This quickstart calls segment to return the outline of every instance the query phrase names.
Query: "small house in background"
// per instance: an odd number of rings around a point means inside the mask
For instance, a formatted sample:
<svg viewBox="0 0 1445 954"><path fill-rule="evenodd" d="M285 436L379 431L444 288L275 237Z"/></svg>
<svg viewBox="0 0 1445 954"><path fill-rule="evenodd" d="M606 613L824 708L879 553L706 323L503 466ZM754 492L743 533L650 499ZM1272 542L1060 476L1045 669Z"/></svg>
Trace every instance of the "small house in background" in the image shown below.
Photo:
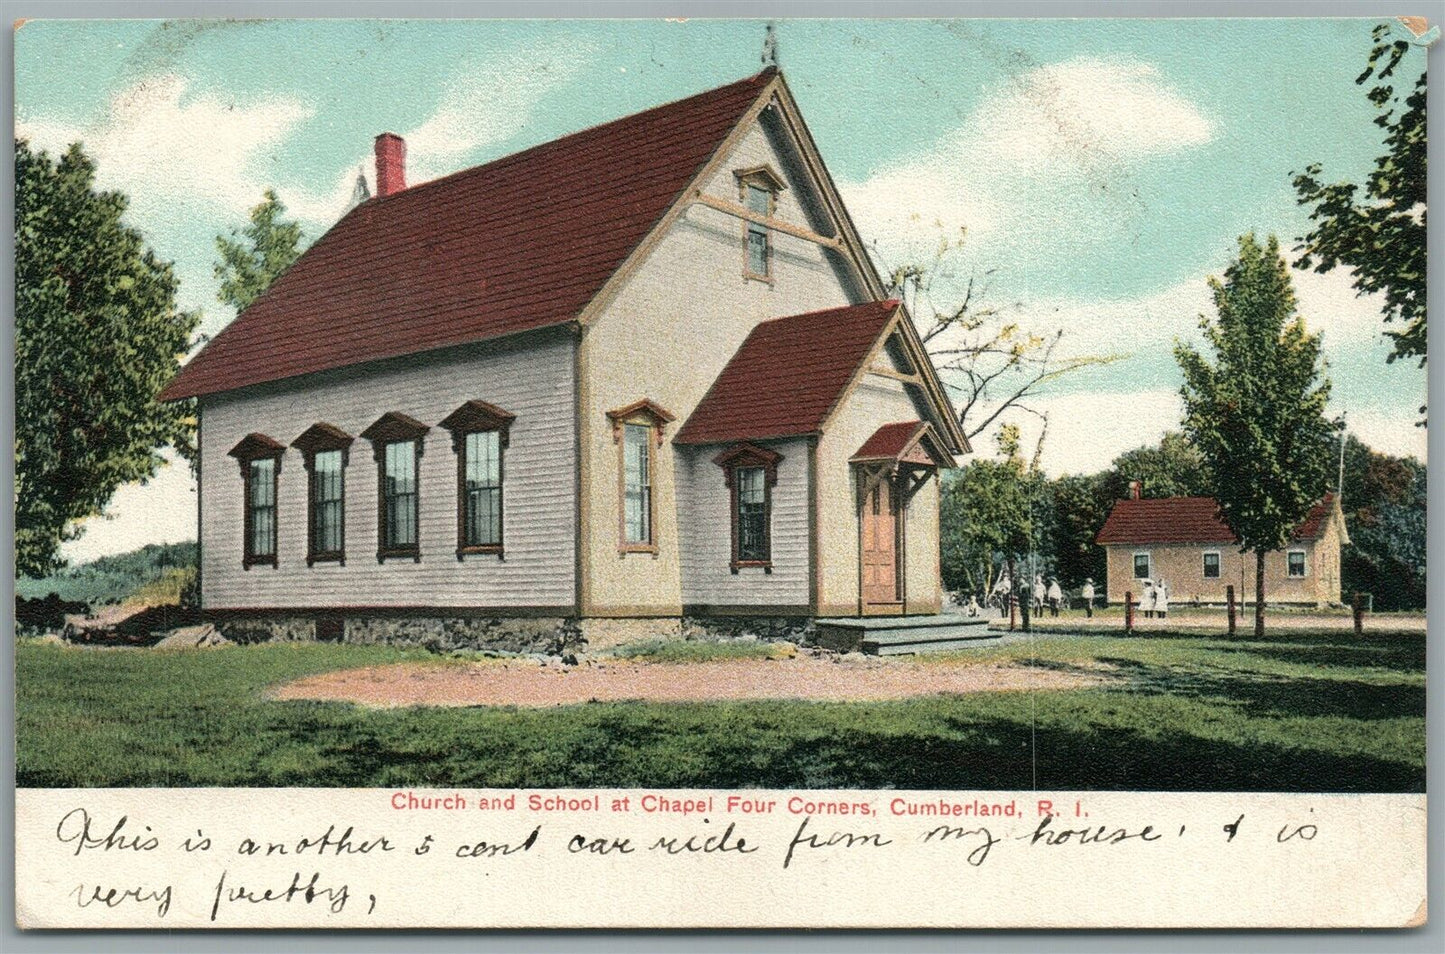
<svg viewBox="0 0 1445 954"><path fill-rule="evenodd" d="M1138 483L1133 483L1130 498L1117 501L1095 540L1107 553L1107 596L1110 603L1122 603L1128 590L1140 597L1144 580L1163 580L1168 583L1171 603L1225 603L1227 586L1234 585L1238 601L1253 602L1255 562L1252 553L1240 553L1238 538L1223 519L1214 497L1143 498ZM1328 492L1312 509L1293 534L1287 547L1266 555L1265 600L1269 603L1321 606L1341 601L1341 547L1350 542L1340 504L1334 494Z"/></svg>

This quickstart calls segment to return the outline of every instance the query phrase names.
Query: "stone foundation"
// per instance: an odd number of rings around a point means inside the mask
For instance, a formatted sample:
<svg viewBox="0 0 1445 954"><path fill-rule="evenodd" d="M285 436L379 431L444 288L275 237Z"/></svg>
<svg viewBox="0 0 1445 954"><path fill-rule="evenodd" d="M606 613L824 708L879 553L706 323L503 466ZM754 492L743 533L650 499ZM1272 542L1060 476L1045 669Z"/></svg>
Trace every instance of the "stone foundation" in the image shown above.
<svg viewBox="0 0 1445 954"><path fill-rule="evenodd" d="M581 638L577 620L560 617L416 617L250 616L216 620L216 628L228 639L240 643L279 641L340 641L355 644L380 644L423 648L438 653L459 650L480 650L557 655L580 648Z"/></svg>
<svg viewBox="0 0 1445 954"><path fill-rule="evenodd" d="M801 645L812 645L816 632L814 620L809 617L783 616L689 616L682 620L682 636L687 639L706 640L718 640L754 638L765 641L786 641Z"/></svg>
<svg viewBox="0 0 1445 954"><path fill-rule="evenodd" d="M812 645L817 635L812 618L759 616L626 618L506 617L419 617L295 615L260 615L222 618L213 621L223 637L237 643L324 641L418 647L440 653L462 650L484 650L532 654L556 655L583 650L597 652L632 642L665 639L711 640L754 639Z"/></svg>

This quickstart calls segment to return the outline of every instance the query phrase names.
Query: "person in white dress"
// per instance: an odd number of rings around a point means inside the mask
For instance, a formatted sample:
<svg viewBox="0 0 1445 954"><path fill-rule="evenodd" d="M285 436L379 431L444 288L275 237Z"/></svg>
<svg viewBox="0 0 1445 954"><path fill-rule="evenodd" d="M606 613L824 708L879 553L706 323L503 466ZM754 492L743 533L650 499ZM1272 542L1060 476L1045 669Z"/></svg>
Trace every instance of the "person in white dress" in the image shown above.
<svg viewBox="0 0 1445 954"><path fill-rule="evenodd" d="M1166 581L1160 580L1157 585L1155 599L1155 611L1160 619L1167 618L1169 606L1169 589Z"/></svg>
<svg viewBox="0 0 1445 954"><path fill-rule="evenodd" d="M1051 578L1047 592L1048 603L1051 617L1058 617L1063 599L1063 593L1057 578Z"/></svg>
<svg viewBox="0 0 1445 954"><path fill-rule="evenodd" d="M1083 602L1087 617L1092 619L1092 610L1095 597L1095 590L1091 578L1086 578L1080 592L1080 598Z"/></svg>
<svg viewBox="0 0 1445 954"><path fill-rule="evenodd" d="M1146 579L1144 582L1144 589L1140 601L1139 607L1144 618L1148 619L1153 617L1157 596L1154 580Z"/></svg>

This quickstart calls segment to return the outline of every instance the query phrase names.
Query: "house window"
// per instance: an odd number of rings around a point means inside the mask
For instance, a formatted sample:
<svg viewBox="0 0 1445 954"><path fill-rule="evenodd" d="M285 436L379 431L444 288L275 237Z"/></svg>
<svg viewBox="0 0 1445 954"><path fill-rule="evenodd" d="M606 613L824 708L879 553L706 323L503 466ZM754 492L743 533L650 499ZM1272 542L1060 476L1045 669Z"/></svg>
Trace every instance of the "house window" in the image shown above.
<svg viewBox="0 0 1445 954"><path fill-rule="evenodd" d="M239 462L243 488L243 569L261 565L277 566L278 505L278 484L281 460L286 446L264 434L252 433L244 438L228 453Z"/></svg>
<svg viewBox="0 0 1445 954"><path fill-rule="evenodd" d="M1203 576L1207 579L1215 579L1219 578L1221 573L1220 554L1217 552L1205 552L1203 555Z"/></svg>
<svg viewBox="0 0 1445 954"><path fill-rule="evenodd" d="M318 562L345 563L345 486L344 479L350 445L354 441L350 435L330 424L320 422L311 426L291 444L302 452L308 476L308 534L307 565L311 566Z"/></svg>
<svg viewBox="0 0 1445 954"><path fill-rule="evenodd" d="M640 424L625 424L624 446L623 545L653 545L651 459L652 427Z"/></svg>
<svg viewBox="0 0 1445 954"><path fill-rule="evenodd" d="M743 567L760 567L771 573L771 488L776 482L777 465L783 457L775 452L752 444L742 443L727 449L714 458L714 462L723 468L730 497L732 549L731 570L736 573Z"/></svg>
<svg viewBox="0 0 1445 954"><path fill-rule="evenodd" d="M775 214L778 194L784 187L783 181L768 165L734 172L738 182L740 200L744 208L751 216L744 221L744 277L770 282L772 278L771 267L772 252L770 228L753 218L769 219Z"/></svg>
<svg viewBox="0 0 1445 954"><path fill-rule="evenodd" d="M750 276L765 278L770 276L770 242L768 229L756 222L747 222L747 271ZM746 209L764 216L769 216L772 210L773 196L771 192L755 184L748 184L746 188Z"/></svg>
<svg viewBox="0 0 1445 954"><path fill-rule="evenodd" d="M1306 554L1304 550L1290 550L1287 554L1287 560L1288 576L1291 578L1302 578L1306 576Z"/></svg>
<svg viewBox="0 0 1445 954"><path fill-rule="evenodd" d="M1133 557L1133 577L1136 579L1146 579L1151 576L1150 569L1150 557L1148 553L1136 553Z"/></svg>
<svg viewBox="0 0 1445 954"><path fill-rule="evenodd" d="M277 541L277 490L278 470L276 458L266 458L248 462L249 476L247 482L247 522L246 545L244 561L247 566L263 563L276 565Z"/></svg>
<svg viewBox="0 0 1445 954"><path fill-rule="evenodd" d="M465 403L441 422L441 426L452 432L453 447L458 459L458 524L457 556L460 561L468 554L495 554L500 557L503 551L503 512L504 452L508 444L510 427L516 416L487 402L473 400Z"/></svg>
<svg viewBox="0 0 1445 954"><path fill-rule="evenodd" d="M653 402L645 399L606 413L612 423L614 440L620 447L620 552L657 552L655 529L656 516L654 490L656 471L654 451L662 445L664 427L676 418Z"/></svg>
<svg viewBox="0 0 1445 954"><path fill-rule="evenodd" d="M404 554L417 549L418 485L416 445L414 441L396 441L385 445L382 478L382 550Z"/></svg>
<svg viewBox="0 0 1445 954"><path fill-rule="evenodd" d="M736 470L734 501L737 525L737 547L736 558L739 563L768 561L769 555L767 489L765 484L764 471L762 467L747 467Z"/></svg>
<svg viewBox="0 0 1445 954"><path fill-rule="evenodd" d="M419 463L423 448L423 438L429 427L400 412L388 412L361 433L363 437L372 442L378 469L378 563L395 556L420 561L419 528L420 491Z"/></svg>
<svg viewBox="0 0 1445 954"><path fill-rule="evenodd" d="M316 455L310 478L311 492L311 548L309 556L311 560L343 558L342 535L344 522L343 455L340 450L320 452Z"/></svg>

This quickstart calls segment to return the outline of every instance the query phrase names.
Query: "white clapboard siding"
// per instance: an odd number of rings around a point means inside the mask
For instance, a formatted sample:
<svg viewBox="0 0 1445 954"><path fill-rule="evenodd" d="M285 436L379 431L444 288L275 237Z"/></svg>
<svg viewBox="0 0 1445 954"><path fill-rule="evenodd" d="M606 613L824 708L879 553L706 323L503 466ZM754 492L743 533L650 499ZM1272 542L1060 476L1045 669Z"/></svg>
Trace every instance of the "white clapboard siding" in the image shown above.
<svg viewBox="0 0 1445 954"><path fill-rule="evenodd" d="M771 553L773 566L771 574L757 567L741 568L737 574L731 573L731 503L722 468L713 462L719 447L679 448L677 456L677 487L684 605L724 607L805 606L809 603L808 448L803 439L761 443L784 456L777 467L777 482L772 491Z"/></svg>
<svg viewBox="0 0 1445 954"><path fill-rule="evenodd" d="M341 607L555 607L575 604L575 473L573 340L558 333L522 337L521 343L432 353L372 370L356 369L204 400L202 414L202 600L207 609ZM420 463L420 562L394 558L378 564L377 468L370 443L358 437L351 447L345 478L345 564L306 565L307 481L301 452L287 448L279 479L278 567L242 567L243 492L239 466L227 453L247 433L258 431L288 445L313 423L324 420L355 436L387 411L399 411L430 425ZM484 400L516 414L504 460L504 560L494 555L471 555L457 561L457 464L449 432L436 425L464 401Z"/></svg>

